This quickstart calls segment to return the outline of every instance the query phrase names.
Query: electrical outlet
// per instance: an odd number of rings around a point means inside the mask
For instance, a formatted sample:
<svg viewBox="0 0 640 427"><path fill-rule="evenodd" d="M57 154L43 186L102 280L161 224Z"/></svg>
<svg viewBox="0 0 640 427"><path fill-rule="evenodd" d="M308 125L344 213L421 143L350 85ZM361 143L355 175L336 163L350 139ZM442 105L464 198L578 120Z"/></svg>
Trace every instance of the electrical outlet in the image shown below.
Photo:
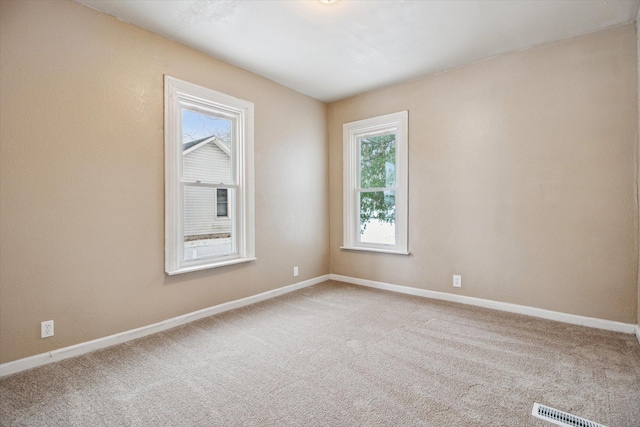
<svg viewBox="0 0 640 427"><path fill-rule="evenodd" d="M297 277L299 273L298 272L298 266L294 266L296 267L293 267L293 276L296 277Z"/></svg>
<svg viewBox="0 0 640 427"><path fill-rule="evenodd" d="M460 287L462 286L461 281L461 275L453 275L453 287Z"/></svg>
<svg viewBox="0 0 640 427"><path fill-rule="evenodd" d="M54 320L51 320L47 321L41 322L41 338L45 338L54 336Z"/></svg>

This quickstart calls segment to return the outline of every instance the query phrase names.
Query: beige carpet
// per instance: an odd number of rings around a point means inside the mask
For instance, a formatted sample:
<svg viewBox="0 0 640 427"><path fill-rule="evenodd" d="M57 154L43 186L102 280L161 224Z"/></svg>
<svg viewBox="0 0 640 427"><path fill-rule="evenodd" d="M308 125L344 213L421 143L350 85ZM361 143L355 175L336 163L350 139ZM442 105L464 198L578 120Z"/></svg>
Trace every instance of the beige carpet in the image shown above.
<svg viewBox="0 0 640 427"><path fill-rule="evenodd" d="M337 426L364 425L483 426L552 426L529 415L534 401L613 427L640 426L640 346L634 335L620 334L461 305L396 294L334 282L327 282L252 306L204 319L163 333L0 379L0 418L2 426L175 426L256 425Z"/></svg>

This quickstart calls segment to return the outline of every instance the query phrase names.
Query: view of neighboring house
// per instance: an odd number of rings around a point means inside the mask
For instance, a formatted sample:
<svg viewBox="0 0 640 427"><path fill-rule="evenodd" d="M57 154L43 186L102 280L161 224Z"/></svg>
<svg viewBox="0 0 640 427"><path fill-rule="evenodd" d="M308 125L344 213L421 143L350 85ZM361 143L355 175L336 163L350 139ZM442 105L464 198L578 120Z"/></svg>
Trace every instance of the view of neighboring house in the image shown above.
<svg viewBox="0 0 640 427"><path fill-rule="evenodd" d="M197 187L187 186L185 190L184 211L185 241L190 241L229 237L231 230L231 221L228 210L228 190L219 188ZM183 180L192 182L197 181L211 183L229 183L231 173L230 148L228 143L212 136L185 143L183 147Z"/></svg>

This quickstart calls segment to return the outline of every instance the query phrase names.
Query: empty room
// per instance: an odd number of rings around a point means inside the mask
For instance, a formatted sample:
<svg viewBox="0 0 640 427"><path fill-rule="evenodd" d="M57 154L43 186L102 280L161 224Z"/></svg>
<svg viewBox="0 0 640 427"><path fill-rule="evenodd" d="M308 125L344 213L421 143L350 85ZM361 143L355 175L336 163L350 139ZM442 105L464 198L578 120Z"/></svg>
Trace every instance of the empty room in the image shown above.
<svg viewBox="0 0 640 427"><path fill-rule="evenodd" d="M0 426L579 426L640 427L639 144L639 0L486 1L347 0L0 0Z"/></svg>

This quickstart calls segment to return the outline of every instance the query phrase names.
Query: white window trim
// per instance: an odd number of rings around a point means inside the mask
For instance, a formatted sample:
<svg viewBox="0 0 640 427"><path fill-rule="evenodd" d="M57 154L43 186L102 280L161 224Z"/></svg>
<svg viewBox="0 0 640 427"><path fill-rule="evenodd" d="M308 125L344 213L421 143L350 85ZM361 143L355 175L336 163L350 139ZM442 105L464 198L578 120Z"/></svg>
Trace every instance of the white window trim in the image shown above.
<svg viewBox="0 0 640 427"><path fill-rule="evenodd" d="M253 131L254 109L253 103L165 75L164 83L165 93L164 137L165 155L165 273L172 275L241 263L255 260L254 177L254 138ZM220 187L236 188L236 227L232 232L236 239L237 253L227 256L201 260L183 262L184 242L182 163L182 107L187 105L206 110L208 106L217 112L222 111L235 121L236 144L233 145L235 163L231 165L236 177L236 185L221 184Z"/></svg>
<svg viewBox="0 0 640 427"><path fill-rule="evenodd" d="M395 113L343 124L343 245L341 249L377 252L408 255L408 110ZM396 224L396 245L365 243L359 242L358 235L360 228L358 191L360 168L359 137L388 132L393 130L396 134Z"/></svg>

